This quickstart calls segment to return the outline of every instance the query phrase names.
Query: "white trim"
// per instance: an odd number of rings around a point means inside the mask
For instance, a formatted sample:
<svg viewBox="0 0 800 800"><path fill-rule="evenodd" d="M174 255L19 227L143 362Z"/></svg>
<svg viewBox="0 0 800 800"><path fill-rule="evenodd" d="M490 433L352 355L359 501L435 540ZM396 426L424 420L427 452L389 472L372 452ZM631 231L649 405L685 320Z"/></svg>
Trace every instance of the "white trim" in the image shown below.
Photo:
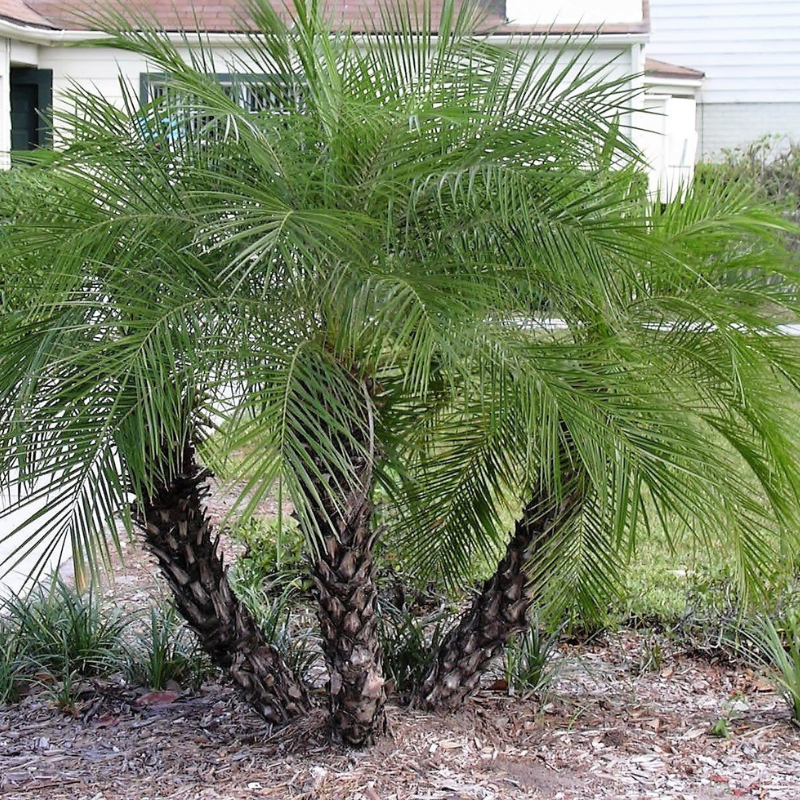
<svg viewBox="0 0 800 800"><path fill-rule="evenodd" d="M702 87L703 79L695 79L675 77L663 77L653 76L645 74L644 80L645 86L662 87L667 91L672 88L689 89L698 89Z"/></svg>
<svg viewBox="0 0 800 800"><path fill-rule="evenodd" d="M598 49L619 45L630 46L636 44L646 44L649 39L649 33L619 33L611 34L595 33L589 34L585 33L573 34L560 32L556 33L529 33L522 32L518 33L488 34L487 36L493 43L522 45L535 40L562 42L566 40L582 44L594 43Z"/></svg>
<svg viewBox="0 0 800 800"><path fill-rule="evenodd" d="M62 44L70 44L101 41L109 35L101 31L56 30L34 27L5 20L0 20L0 35L34 43L55 46ZM631 45L635 43L646 43L650 37L648 33L583 34L533 34L521 33L486 34L487 38L497 43L518 44L537 39L563 40L568 39L583 43L593 42L600 47L619 45ZM185 36L192 37L199 36L203 42L213 45L240 45L248 39L247 35L242 33L211 33L187 31L185 35L171 31L166 34L169 41L179 44L185 43ZM359 34L356 36L382 36L377 34Z"/></svg>
<svg viewBox="0 0 800 800"><path fill-rule="evenodd" d="M10 158L11 136L10 93L10 62L11 40L5 37L0 37L0 170L10 169L11 163Z"/></svg>

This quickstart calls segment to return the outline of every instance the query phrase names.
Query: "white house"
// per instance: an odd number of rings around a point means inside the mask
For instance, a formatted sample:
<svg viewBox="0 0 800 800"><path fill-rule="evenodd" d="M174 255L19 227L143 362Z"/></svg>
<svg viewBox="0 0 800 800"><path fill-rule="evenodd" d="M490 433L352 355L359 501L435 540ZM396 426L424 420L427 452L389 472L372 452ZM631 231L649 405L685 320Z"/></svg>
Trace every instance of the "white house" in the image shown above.
<svg viewBox="0 0 800 800"><path fill-rule="evenodd" d="M644 61L650 33L648 0L483 0L489 15L486 23L496 41L509 41L520 34L573 34L576 41L589 40L599 62L613 62L611 69L619 75L632 75L633 88L647 88L640 107L649 112L633 122L652 167L651 187L670 193L678 181L691 175L696 139L692 110L703 73ZM64 103L64 91L73 81L92 86L109 98L120 97L119 74L145 94L150 72L142 57L106 48L82 46L98 36L76 13L74 0L0 0L0 167L10 164L9 152L45 145L49 135L36 110L52 107L56 115ZM242 0L148 0L129 4L170 32L193 28L198 24L205 29L221 63L231 63L236 47L236 33L248 24L242 19ZM379 17L379 0L329 0L329 12L340 25L365 26L362 20ZM118 7L114 0L100 0L95 9L106 3Z"/></svg>
<svg viewBox="0 0 800 800"><path fill-rule="evenodd" d="M690 179L696 144L694 98L703 74L644 60L649 33L648 0L561 0L556 3L526 0L484 0L489 17L486 24L496 42L525 47L513 38L527 32L536 39L547 34L571 34L576 42L588 42L597 64L610 64L611 74L629 79L632 89L640 90L638 118L628 120L651 164L651 187L669 195L681 180ZM155 79L154 72L142 56L91 44L99 35L83 20L75 17L75 0L0 0L0 167L9 166L12 152L49 145L49 132L38 111L57 114L66 107L65 91L74 83L93 88L108 98L122 100L119 75L146 101ZM135 9L148 15L168 32L202 27L224 73L235 70L237 35L243 28L241 0L156 0L136 0ZM362 28L364 19L378 18L379 0L330 0L329 10L338 24ZM13 547L0 545L0 576L4 572L3 564ZM11 520L0 518L0 535L14 528ZM556 37L544 40L556 44Z"/></svg>
<svg viewBox="0 0 800 800"><path fill-rule="evenodd" d="M697 123L700 155L713 158L722 150L751 142L765 135L776 134L800 141L800 0L650 0L651 16L651 37L647 55L702 70L706 74L698 99Z"/></svg>

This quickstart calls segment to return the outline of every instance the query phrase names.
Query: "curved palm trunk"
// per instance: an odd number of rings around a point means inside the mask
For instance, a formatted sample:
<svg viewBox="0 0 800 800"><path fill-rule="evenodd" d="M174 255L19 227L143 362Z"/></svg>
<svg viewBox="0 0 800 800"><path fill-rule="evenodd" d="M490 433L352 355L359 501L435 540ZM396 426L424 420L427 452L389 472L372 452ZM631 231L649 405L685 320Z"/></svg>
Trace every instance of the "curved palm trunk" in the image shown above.
<svg viewBox="0 0 800 800"><path fill-rule="evenodd" d="M537 592L536 584L531 581L529 572L532 564L544 561L558 536L559 529L574 516L583 496L583 489L575 479L569 482L572 487L556 505L546 492L539 492L525 508L506 551L495 572L486 582L456 625L441 642L430 670L416 694L415 703L421 707L431 709L453 709L463 702L478 686L480 680L493 658L500 654L513 635L526 629L528 613Z"/></svg>
<svg viewBox="0 0 800 800"><path fill-rule="evenodd" d="M280 725L311 709L307 691L294 677L275 648L267 642L252 616L232 592L218 547L218 538L212 538L212 526L205 512L204 498L208 492L206 484L207 473L196 464L192 446L185 445L182 471L165 484L158 486L137 511L138 522L144 529L146 546L157 558L162 572L170 585L179 611L199 637L203 647L215 664L226 671L242 691L247 701L270 723Z"/></svg>
<svg viewBox="0 0 800 800"><path fill-rule="evenodd" d="M330 487L320 486L316 494L323 502L313 505L316 526L322 535L321 544L312 561L311 572L318 600L318 614L324 653L330 677L329 692L332 729L336 737L353 746L363 746L373 742L376 734L384 729L386 694L376 608L375 566L373 556L374 533L371 525L373 510L371 499L375 456L374 441L370 441L366 456L350 454L350 459L358 478L357 485L335 505L329 497ZM369 416L371 400L365 387ZM372 431L371 415L368 430Z"/></svg>

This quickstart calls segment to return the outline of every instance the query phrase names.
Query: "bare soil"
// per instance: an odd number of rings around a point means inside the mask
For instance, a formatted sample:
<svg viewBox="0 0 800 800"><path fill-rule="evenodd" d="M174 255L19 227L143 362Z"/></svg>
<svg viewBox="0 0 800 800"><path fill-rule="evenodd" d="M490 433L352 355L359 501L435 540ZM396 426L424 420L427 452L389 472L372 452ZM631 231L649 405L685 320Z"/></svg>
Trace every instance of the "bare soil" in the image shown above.
<svg viewBox="0 0 800 800"><path fill-rule="evenodd" d="M180 688L156 694L112 680L87 683L77 706L65 714L47 693L32 694L17 705L0 709L0 797L10 798L162 800L168 798L284 798L295 800L486 800L510 798L781 798L800 798L800 731L792 726L786 704L758 674L741 667L695 659L662 641L663 655L655 669L645 670L653 643L637 632L626 631L585 646L563 647L559 657L562 670L547 697L510 697L501 682L483 690L456 715L438 716L390 704L388 735L370 750L352 751L329 743L321 711L291 727L272 732L226 685L205 684L198 693ZM152 562L132 543L105 591L121 608L141 608L163 592Z"/></svg>

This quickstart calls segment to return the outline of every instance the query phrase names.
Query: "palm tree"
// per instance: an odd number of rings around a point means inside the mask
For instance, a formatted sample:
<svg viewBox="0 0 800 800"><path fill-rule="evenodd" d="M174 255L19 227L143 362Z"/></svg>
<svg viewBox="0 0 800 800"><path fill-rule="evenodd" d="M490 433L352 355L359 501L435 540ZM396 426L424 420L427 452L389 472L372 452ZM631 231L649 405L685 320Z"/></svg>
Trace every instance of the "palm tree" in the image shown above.
<svg viewBox="0 0 800 800"><path fill-rule="evenodd" d="M226 669L255 708L270 722L281 723L310 706L305 687L294 678L230 587L203 504L207 472L199 467L194 453L208 427L203 417L211 408L206 396L218 386L215 370L225 369L226 357L221 357L231 327L219 328L213 298L196 296L197 281L213 281L213 264L191 249L194 232L173 192L168 190L170 155L153 152L134 141L118 113L108 108L94 139L87 135L73 150L44 156L45 167L18 178L26 193L8 222L4 266L37 279L26 293L18 293L4 315L3 447L3 483L19 497L4 513L36 504L34 534L26 547L41 550L40 565L70 540L80 578L88 568L94 573L108 556L107 537L118 546L116 522L136 520L144 531L146 545L158 559L180 609L217 665ZM102 147L103 163L93 158Z"/></svg>
<svg viewBox="0 0 800 800"><path fill-rule="evenodd" d="M795 486L793 451L780 429L759 424L751 399L739 402L719 363L738 348L758 362L795 375L792 354L765 318L762 283L737 285L736 277L755 262L755 245L738 252L739 232L767 239L769 218L693 203L655 218L637 192L636 152L618 121L629 111L627 81L610 78L569 40L559 48L503 48L477 35L474 8L447 2L438 21L409 9L384 14L380 39L331 32L316 7L297 3L289 26L262 0L250 8L256 31L243 49L238 70L259 76L257 110L243 109L213 77L213 56L200 45L189 64L166 39L139 21L107 20L111 44L141 53L167 79L161 96L142 109L130 94L122 110L88 92L75 91L70 146L42 159L58 203L33 202L8 229L14 254L49 266L27 320L0 332L0 476L47 498L50 510L71 509L39 534L50 542L67 535L91 567L102 559L103 532L129 504L188 621L268 720L280 723L309 708L307 695L230 590L203 505L206 473L198 456L213 420L224 420L213 444L218 451L243 453L244 514L277 485L291 497L310 548L335 732L350 744L367 744L383 726L385 690L375 608L373 490L380 482L405 512L413 553L456 579L476 556L495 557L504 546L503 511L527 510L494 579L484 588L484 605L446 639L422 695L431 706L471 690L487 659L523 622L538 588L574 566L571 584L588 593L609 581L618 543L638 529L635 511L652 508L687 519L703 505L707 477L722 477L712 517L737 520L743 576L753 576L767 556L728 459L707 454L713 426L745 452L783 522L791 512L776 490ZM565 319L568 332L532 333L531 322L546 315ZM791 306L784 284L770 283L769 300ZM705 338L694 333L711 321L718 326Z"/></svg>
<svg viewBox="0 0 800 800"><path fill-rule="evenodd" d="M783 238L784 224L754 202L752 190L743 184L718 182L695 187L693 194L665 207L658 203L629 208L628 219L646 241L647 255L617 253L612 272L591 274L603 261L586 258L582 292L575 291L574 275L553 279L547 263L538 263L539 287L554 286L546 295L547 314L563 323L555 329L513 331L506 355L518 360L518 372L531 372L522 402L487 400L481 386L471 410L442 408L418 457L409 514L416 519L404 544L421 573L459 575L475 558L495 558L481 529L503 530L501 509L518 517L510 541L494 543L506 553L434 655L430 671L416 692L416 703L429 708L454 708L476 687L489 662L525 624L533 603L577 603L589 611L620 588L627 556L654 526L662 528L671 542L686 534L727 553L745 598L766 590L778 562L797 547L798 449L793 423L798 385L798 345L779 323L796 318L796 269Z"/></svg>

